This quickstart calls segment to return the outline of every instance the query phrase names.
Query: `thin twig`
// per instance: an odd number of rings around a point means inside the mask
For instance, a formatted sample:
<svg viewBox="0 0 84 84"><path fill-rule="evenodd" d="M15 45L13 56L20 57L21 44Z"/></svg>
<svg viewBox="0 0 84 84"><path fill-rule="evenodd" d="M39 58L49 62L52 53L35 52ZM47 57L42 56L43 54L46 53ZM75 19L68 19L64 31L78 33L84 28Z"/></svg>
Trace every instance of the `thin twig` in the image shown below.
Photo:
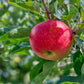
<svg viewBox="0 0 84 84"><path fill-rule="evenodd" d="M44 6L46 11L47 16L50 21L51 18L51 14L44 0L42 0Z"/></svg>
<svg viewBox="0 0 84 84"><path fill-rule="evenodd" d="M55 21L56 17L54 17L54 19Z"/></svg>
<svg viewBox="0 0 84 84"><path fill-rule="evenodd" d="M67 23L69 27L70 29L71 27L70 22L66 19L64 19Z"/></svg>
<svg viewBox="0 0 84 84"><path fill-rule="evenodd" d="M50 14L53 12L54 8L55 7L53 7L50 12Z"/></svg>

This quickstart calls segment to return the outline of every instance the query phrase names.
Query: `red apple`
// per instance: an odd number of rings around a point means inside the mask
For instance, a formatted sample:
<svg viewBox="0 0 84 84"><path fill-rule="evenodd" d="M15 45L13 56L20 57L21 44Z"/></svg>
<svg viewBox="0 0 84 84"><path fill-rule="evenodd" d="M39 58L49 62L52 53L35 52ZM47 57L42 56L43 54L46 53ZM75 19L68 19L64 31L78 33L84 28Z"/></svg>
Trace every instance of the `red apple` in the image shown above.
<svg viewBox="0 0 84 84"><path fill-rule="evenodd" d="M29 41L30 39L30 44L33 50L39 57L49 60L56 60L60 59L64 57L68 54L71 49L73 43L73 39L72 32L68 26L64 23L60 21L56 20L48 20L50 21L42 22L40 23L35 26L32 30L30 34L30 38Z"/></svg>

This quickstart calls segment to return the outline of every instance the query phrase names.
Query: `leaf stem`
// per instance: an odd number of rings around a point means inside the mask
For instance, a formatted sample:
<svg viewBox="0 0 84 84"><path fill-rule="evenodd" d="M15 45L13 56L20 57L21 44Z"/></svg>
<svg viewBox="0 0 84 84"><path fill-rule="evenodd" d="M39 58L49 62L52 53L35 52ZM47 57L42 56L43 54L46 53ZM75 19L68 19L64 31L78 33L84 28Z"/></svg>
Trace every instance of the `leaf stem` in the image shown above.
<svg viewBox="0 0 84 84"><path fill-rule="evenodd" d="M51 13L48 8L44 0L42 0L43 4L45 8L48 19L51 20Z"/></svg>

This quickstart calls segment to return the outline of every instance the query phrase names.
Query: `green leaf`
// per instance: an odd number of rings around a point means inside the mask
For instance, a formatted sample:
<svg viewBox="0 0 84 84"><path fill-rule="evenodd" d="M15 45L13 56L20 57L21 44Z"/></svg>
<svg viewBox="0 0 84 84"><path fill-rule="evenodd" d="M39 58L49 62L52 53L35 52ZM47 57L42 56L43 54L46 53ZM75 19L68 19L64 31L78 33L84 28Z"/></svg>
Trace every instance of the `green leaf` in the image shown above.
<svg viewBox="0 0 84 84"><path fill-rule="evenodd" d="M84 20L84 5L81 9L81 13L82 21Z"/></svg>
<svg viewBox="0 0 84 84"><path fill-rule="evenodd" d="M81 0L76 0L76 1L78 8L79 8Z"/></svg>
<svg viewBox="0 0 84 84"><path fill-rule="evenodd" d="M0 35L1 37L4 33L4 32L1 28L0 30Z"/></svg>
<svg viewBox="0 0 84 84"><path fill-rule="evenodd" d="M0 48L0 54L4 53L4 48Z"/></svg>
<svg viewBox="0 0 84 84"><path fill-rule="evenodd" d="M8 36L10 38L18 38L29 37L31 29L32 28L19 28L17 29L18 28L11 30Z"/></svg>
<svg viewBox="0 0 84 84"><path fill-rule="evenodd" d="M42 72L43 66L43 64L47 62L46 60L43 60L33 68L30 73L30 80L33 80L38 74Z"/></svg>
<svg viewBox="0 0 84 84"><path fill-rule="evenodd" d="M19 45L15 45L12 50L9 51L12 52L16 51L21 47Z"/></svg>
<svg viewBox="0 0 84 84"><path fill-rule="evenodd" d="M84 59L82 54L79 49L74 55L73 53L73 65L74 69L77 74L77 75L81 75L81 70L83 63Z"/></svg>
<svg viewBox="0 0 84 84"><path fill-rule="evenodd" d="M84 75L84 62L81 69L81 74Z"/></svg>
<svg viewBox="0 0 84 84"><path fill-rule="evenodd" d="M35 78L31 83L32 84L42 84L43 81L52 69L55 63L55 61L50 61L46 63L43 65L43 71L37 76Z"/></svg>
<svg viewBox="0 0 84 84"><path fill-rule="evenodd" d="M80 36L82 40L83 39L84 41L84 34L82 32Z"/></svg>
<svg viewBox="0 0 84 84"><path fill-rule="evenodd" d="M59 4L61 5L64 1L65 0L59 0Z"/></svg>
<svg viewBox="0 0 84 84"><path fill-rule="evenodd" d="M29 47L26 47L20 48L17 46L12 49L14 50L11 50L12 54L19 54L28 55L28 53Z"/></svg>
<svg viewBox="0 0 84 84"><path fill-rule="evenodd" d="M78 8L79 8L81 0L70 0L70 4L74 4L72 5L77 4Z"/></svg>
<svg viewBox="0 0 84 84"><path fill-rule="evenodd" d="M63 82L60 84L79 84L81 83L75 82Z"/></svg>
<svg viewBox="0 0 84 84"><path fill-rule="evenodd" d="M9 32L6 33L0 37L0 41L8 40L8 38Z"/></svg>
<svg viewBox="0 0 84 84"><path fill-rule="evenodd" d="M15 6L35 13L39 13L39 10L36 8L36 11L34 7L34 5L39 4L38 2L34 3L34 1L28 1L28 2L24 2L24 3L7 2L10 4L14 5ZM38 6L40 6L38 5ZM38 8L39 8L39 7Z"/></svg>
<svg viewBox="0 0 84 84"><path fill-rule="evenodd" d="M64 15L63 18L64 19L70 20L75 17L76 13L77 15L78 10L74 5L70 4L70 8L69 15Z"/></svg>
<svg viewBox="0 0 84 84"><path fill-rule="evenodd" d="M0 21L0 27L5 27L3 23L3 22Z"/></svg>
<svg viewBox="0 0 84 84"><path fill-rule="evenodd" d="M9 37L6 41L5 39L3 40L4 42L5 47L11 45L15 44L19 44L19 43L28 41L28 37L24 38L15 38L17 39L10 38L9 40Z"/></svg>
<svg viewBox="0 0 84 84"><path fill-rule="evenodd" d="M51 3L51 0L45 0L45 3L49 3L47 4Z"/></svg>
<svg viewBox="0 0 84 84"><path fill-rule="evenodd" d="M0 41L4 41L12 39L20 38L24 38L27 37L28 38L30 34L31 28L18 28L14 29L6 33L2 36L0 37Z"/></svg>
<svg viewBox="0 0 84 84"><path fill-rule="evenodd" d="M83 23L79 23L78 26L82 31L83 33L84 31L84 24Z"/></svg>
<svg viewBox="0 0 84 84"><path fill-rule="evenodd" d="M57 13L58 7L58 0L56 0L55 4L54 2L55 9L55 13Z"/></svg>
<svg viewBox="0 0 84 84"><path fill-rule="evenodd" d="M53 15L55 16L60 19L61 19L63 15L61 10L59 9L56 14Z"/></svg>
<svg viewBox="0 0 84 84"><path fill-rule="evenodd" d="M62 77L59 81L58 79L58 82L55 83L58 84L68 84L68 83L62 83L64 82L68 82L66 81L71 82L73 83L69 83L70 84L78 84L76 83L80 84L84 84L84 76L76 76L78 77L74 76L66 76Z"/></svg>
<svg viewBox="0 0 84 84"><path fill-rule="evenodd" d="M33 6L33 8L39 12L40 12L40 7L41 5L36 1L34 1Z"/></svg>
<svg viewBox="0 0 84 84"><path fill-rule="evenodd" d="M82 45L83 44L83 40L78 38L77 40L77 44L75 45Z"/></svg>
<svg viewBox="0 0 84 84"><path fill-rule="evenodd" d="M73 4L77 1L75 0L68 0L70 2L68 3ZM66 0L66 1L67 1L67 0Z"/></svg>
<svg viewBox="0 0 84 84"><path fill-rule="evenodd" d="M56 0L56 2L54 4L55 8L55 12L54 16L55 16L59 19L63 18L62 17L62 11L59 9L58 11L58 4L59 4L58 0Z"/></svg>

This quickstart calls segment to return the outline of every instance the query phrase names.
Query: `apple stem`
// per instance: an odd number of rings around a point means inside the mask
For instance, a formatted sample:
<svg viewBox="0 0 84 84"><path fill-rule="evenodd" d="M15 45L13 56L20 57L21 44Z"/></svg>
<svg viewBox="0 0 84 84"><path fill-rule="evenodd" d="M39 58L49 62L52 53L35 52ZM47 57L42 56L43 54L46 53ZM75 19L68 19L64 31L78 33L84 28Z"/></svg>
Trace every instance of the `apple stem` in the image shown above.
<svg viewBox="0 0 84 84"><path fill-rule="evenodd" d="M51 20L51 13L48 8L44 0L42 0L43 4L45 8L48 19Z"/></svg>

